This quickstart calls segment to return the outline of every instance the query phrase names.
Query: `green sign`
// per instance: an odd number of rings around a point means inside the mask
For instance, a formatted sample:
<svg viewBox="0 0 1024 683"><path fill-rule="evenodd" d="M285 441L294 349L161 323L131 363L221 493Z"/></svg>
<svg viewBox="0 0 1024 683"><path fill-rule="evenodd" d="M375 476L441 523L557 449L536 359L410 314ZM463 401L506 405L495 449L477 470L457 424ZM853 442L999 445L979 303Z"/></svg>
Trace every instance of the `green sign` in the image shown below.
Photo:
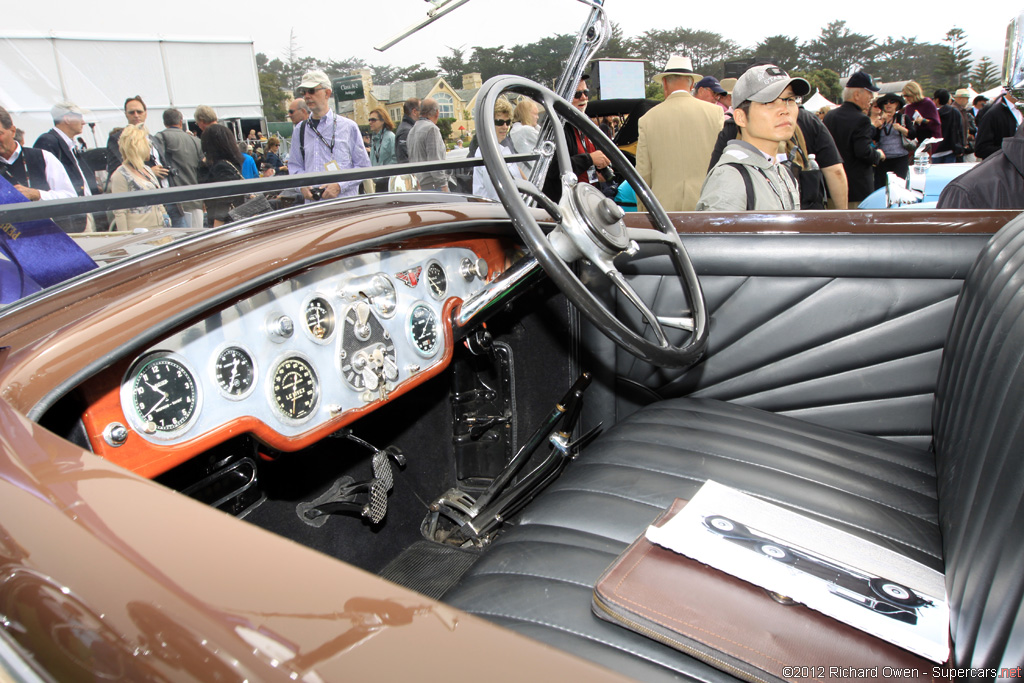
<svg viewBox="0 0 1024 683"><path fill-rule="evenodd" d="M364 92L362 79L358 76L352 76L333 80L333 95L335 100L339 102L344 101L359 100L364 98Z"/></svg>

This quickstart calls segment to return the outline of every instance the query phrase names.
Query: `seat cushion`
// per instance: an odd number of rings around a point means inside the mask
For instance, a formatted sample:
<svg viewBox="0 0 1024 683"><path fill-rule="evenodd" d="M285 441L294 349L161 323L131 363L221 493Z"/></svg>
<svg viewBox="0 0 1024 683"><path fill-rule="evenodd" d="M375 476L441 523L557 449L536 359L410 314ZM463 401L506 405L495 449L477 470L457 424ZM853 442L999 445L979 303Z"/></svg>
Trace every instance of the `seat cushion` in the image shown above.
<svg viewBox="0 0 1024 683"><path fill-rule="evenodd" d="M600 437L557 480L524 510L516 524L488 549L478 563L443 599L448 603L641 680L732 680L729 676L668 647L596 618L591 612L592 588L605 569L676 498L690 499L708 478L808 515L892 549L936 569L942 569L934 458L930 452L877 438L826 428L751 408L712 400L680 398L657 403L638 411Z"/></svg>

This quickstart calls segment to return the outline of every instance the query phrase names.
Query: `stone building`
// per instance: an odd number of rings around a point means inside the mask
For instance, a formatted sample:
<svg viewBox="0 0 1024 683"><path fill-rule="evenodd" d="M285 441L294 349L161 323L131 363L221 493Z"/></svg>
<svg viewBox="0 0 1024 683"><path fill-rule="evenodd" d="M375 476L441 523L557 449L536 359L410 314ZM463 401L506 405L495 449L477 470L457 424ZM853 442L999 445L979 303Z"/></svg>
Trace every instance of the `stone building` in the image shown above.
<svg viewBox="0 0 1024 683"><path fill-rule="evenodd" d="M388 85L374 85L369 68L352 72L352 76L344 79L334 79L347 81L344 88L335 88L335 98L351 97L337 102L337 113L353 120L361 126L368 125L368 113L379 106L386 109L397 127L402 119L402 107L406 99L413 97L424 99L429 97L438 100L441 118L453 118L452 139L464 138L468 140L476 130L473 114L477 94L482 86L481 73L463 74L461 88L455 89L443 76L416 81L395 83Z"/></svg>

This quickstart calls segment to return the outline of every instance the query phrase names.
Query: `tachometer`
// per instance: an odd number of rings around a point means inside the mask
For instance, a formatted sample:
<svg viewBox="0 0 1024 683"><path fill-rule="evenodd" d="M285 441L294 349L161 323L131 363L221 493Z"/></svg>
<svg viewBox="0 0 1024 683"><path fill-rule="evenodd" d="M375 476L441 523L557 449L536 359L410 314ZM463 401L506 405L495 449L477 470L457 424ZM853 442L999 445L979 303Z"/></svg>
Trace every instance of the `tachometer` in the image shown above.
<svg viewBox="0 0 1024 683"><path fill-rule="evenodd" d="M222 393L227 397L235 400L244 398L250 394L255 385L256 370L253 359L249 352L239 346L228 346L218 354L214 368L214 373L217 384Z"/></svg>
<svg viewBox="0 0 1024 683"><path fill-rule="evenodd" d="M311 416L316 408L319 397L319 384L315 369L304 359L297 356L291 356L278 363L273 372L270 391L273 404L284 417L291 420L303 420Z"/></svg>
<svg viewBox="0 0 1024 683"><path fill-rule="evenodd" d="M414 305L409 313L408 329L412 343L419 354L425 357L431 357L436 353L439 347L439 332L436 314L428 304L420 302Z"/></svg>
<svg viewBox="0 0 1024 683"><path fill-rule="evenodd" d="M150 434L174 435L190 426L195 415L199 400L199 392L194 375L184 362L165 353L156 353L137 365L131 381L131 403L132 421L143 433Z"/></svg>

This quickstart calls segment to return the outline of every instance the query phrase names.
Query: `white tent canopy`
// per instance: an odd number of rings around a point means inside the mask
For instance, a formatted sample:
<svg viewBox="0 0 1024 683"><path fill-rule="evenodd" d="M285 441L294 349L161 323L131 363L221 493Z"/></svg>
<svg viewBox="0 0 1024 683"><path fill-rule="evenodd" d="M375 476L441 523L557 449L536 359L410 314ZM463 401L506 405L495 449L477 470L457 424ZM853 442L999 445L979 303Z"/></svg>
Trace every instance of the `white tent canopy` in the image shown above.
<svg viewBox="0 0 1024 683"><path fill-rule="evenodd" d="M804 99L803 108L811 112L816 112L823 107L827 106L834 109L837 105L833 103L823 96L820 91L816 91L811 97Z"/></svg>
<svg viewBox="0 0 1024 683"><path fill-rule="evenodd" d="M86 122L96 125L91 134L88 128L82 133L88 144L105 144L107 134L112 128L124 125L123 103L129 96L140 95L146 103L149 114L147 124L153 133L162 129L162 111L174 106L188 119L200 103L213 106L221 120L234 117L261 118L262 102L252 42L232 39L94 36L54 34L0 36L0 68L6 76L0 83L0 104L11 113L16 125L26 131L26 143L31 145L38 135L52 127L51 108L60 101L69 101L88 111Z"/></svg>

